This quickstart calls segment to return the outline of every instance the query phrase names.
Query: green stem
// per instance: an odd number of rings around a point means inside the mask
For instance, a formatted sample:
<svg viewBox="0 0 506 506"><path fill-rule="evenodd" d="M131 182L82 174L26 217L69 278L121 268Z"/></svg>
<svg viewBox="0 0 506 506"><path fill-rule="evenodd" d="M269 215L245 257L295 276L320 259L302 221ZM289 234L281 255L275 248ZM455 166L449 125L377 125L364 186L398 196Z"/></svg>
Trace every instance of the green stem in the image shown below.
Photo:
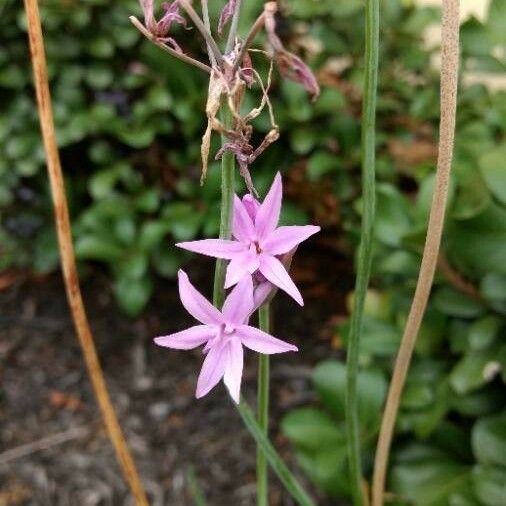
<svg viewBox="0 0 506 506"><path fill-rule="evenodd" d="M236 406L245 425L257 443L262 449L268 461L280 480L296 502L301 506L315 506L315 504L302 487L297 480L289 470L284 462L272 445L255 418L254 414L251 409L245 401L241 399L241 403Z"/></svg>
<svg viewBox="0 0 506 506"><path fill-rule="evenodd" d="M269 372L270 368L269 355L259 354L258 377L258 399L257 403L258 417L258 424L268 438L269 406ZM257 506L268 506L268 484L267 461L264 453L260 446L257 447ZM270 305L266 302L259 310L259 328L265 332L270 333Z"/></svg>
<svg viewBox="0 0 506 506"><path fill-rule="evenodd" d="M235 188L235 161L234 154L227 150L223 153L221 165L221 197L220 228L219 235L220 239L230 239L231 237L233 206L233 200ZM216 262L213 293L213 302L216 307L221 308L223 304L225 296L224 284L226 268L226 260L218 259ZM232 122L232 116L227 106L223 106L221 110L221 120L226 129L230 129ZM226 138L222 138L222 143L226 142Z"/></svg>
<svg viewBox="0 0 506 506"><path fill-rule="evenodd" d="M242 401L236 406L248 430L265 455L267 460L287 490L300 506L314 506L313 502L284 463L282 459L274 448L246 402ZM231 229L233 206L235 170L234 156L225 151L222 160L222 182L221 186L222 196L221 205L220 238L228 240L231 236ZM222 307L225 295L224 283L226 264L219 259L216 263L213 297L215 307ZM224 106L221 111L221 119L226 128L230 127L232 123L231 112Z"/></svg>
<svg viewBox="0 0 506 506"><path fill-rule="evenodd" d="M362 170L363 210L361 232L361 240L358 253L357 274L355 289L355 295L351 319L347 353L346 424L350 477L354 506L363 506L362 477L357 383L360 340L363 324L363 316L365 300L370 275L375 207L375 121L379 33L379 0L366 0L365 15L365 75L362 124Z"/></svg>
<svg viewBox="0 0 506 506"><path fill-rule="evenodd" d="M194 506L207 506L207 503L201 487L198 481L195 470L193 466L189 466L187 469L186 476L187 483L190 494L193 500Z"/></svg>

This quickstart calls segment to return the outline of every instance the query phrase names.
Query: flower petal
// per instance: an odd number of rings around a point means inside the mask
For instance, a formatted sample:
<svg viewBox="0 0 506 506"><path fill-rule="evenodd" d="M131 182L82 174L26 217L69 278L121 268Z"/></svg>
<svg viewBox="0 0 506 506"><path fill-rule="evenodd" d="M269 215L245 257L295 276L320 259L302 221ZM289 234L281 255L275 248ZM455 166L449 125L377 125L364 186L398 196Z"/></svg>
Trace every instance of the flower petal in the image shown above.
<svg viewBox="0 0 506 506"><path fill-rule="evenodd" d="M181 301L186 310L197 320L205 324L219 324L223 323L223 317L220 311L216 308L196 290L189 280L187 275L183 270L179 270L178 274L179 282L179 292Z"/></svg>
<svg viewBox="0 0 506 506"><path fill-rule="evenodd" d="M259 270L269 281L277 286L288 294L297 302L302 306L304 305L302 297L299 291L281 262L273 256L264 253L260 255L260 265Z"/></svg>
<svg viewBox="0 0 506 506"><path fill-rule="evenodd" d="M259 239L262 239L272 232L276 227L278 223L281 209L282 195L282 182L280 173L278 172L275 177L272 185L269 191L257 212L255 223L256 231Z"/></svg>
<svg viewBox="0 0 506 506"><path fill-rule="evenodd" d="M276 338L261 330L247 325L242 325L237 327L234 333L240 338L243 345L250 349L259 353L270 354L281 353L291 351L298 351L297 347L291 344Z"/></svg>
<svg viewBox="0 0 506 506"><path fill-rule="evenodd" d="M236 255L245 251L246 247L241 242L229 240L213 239L202 240L177 243L176 246L186 250L217 258L228 259L233 259Z"/></svg>
<svg viewBox="0 0 506 506"><path fill-rule="evenodd" d="M195 348L203 344L216 335L217 331L213 326L207 325L197 325L185 330L168 335L154 338L154 341L157 345L174 349L187 350Z"/></svg>
<svg viewBox="0 0 506 506"><path fill-rule="evenodd" d="M260 204L257 199L250 194L245 194L242 199L242 203L245 209L253 222L255 221L258 210L260 206Z"/></svg>
<svg viewBox="0 0 506 506"><path fill-rule="evenodd" d="M225 319L228 323L239 324L244 324L251 314L254 306L253 295L253 282L251 276L247 275L240 281L230 293L226 299L222 309L222 313Z"/></svg>
<svg viewBox="0 0 506 506"><path fill-rule="evenodd" d="M241 200L235 194L234 199L234 205L232 229L232 234L237 240L245 243L249 243L256 239L256 235L253 221L244 206Z"/></svg>
<svg viewBox="0 0 506 506"><path fill-rule="evenodd" d="M278 255L286 253L290 251L299 244L315 233L319 232L320 227L311 225L307 225L305 226L283 226L276 229L265 238L261 245L262 250L272 255Z"/></svg>
<svg viewBox="0 0 506 506"><path fill-rule="evenodd" d="M240 399L240 392L243 368L243 348L240 339L233 337L227 342L227 354L225 371L224 376L224 382L234 402L239 403Z"/></svg>
<svg viewBox="0 0 506 506"><path fill-rule="evenodd" d="M225 283L225 288L227 289L233 286L245 277L248 277L259 269L259 259L257 254L248 251L238 256L231 260L227 268Z"/></svg>
<svg viewBox="0 0 506 506"><path fill-rule="evenodd" d="M224 374L227 362L227 342L220 341L210 349L205 359L197 382L196 397L200 398L204 396L220 381Z"/></svg>

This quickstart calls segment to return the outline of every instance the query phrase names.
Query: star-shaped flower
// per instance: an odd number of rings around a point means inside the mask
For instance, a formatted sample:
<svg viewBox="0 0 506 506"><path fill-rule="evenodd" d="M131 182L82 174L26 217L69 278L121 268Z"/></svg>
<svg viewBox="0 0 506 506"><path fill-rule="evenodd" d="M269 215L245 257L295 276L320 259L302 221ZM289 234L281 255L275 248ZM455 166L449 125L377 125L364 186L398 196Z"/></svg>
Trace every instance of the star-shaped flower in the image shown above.
<svg viewBox="0 0 506 506"><path fill-rule="evenodd" d="M270 354L297 351L297 347L248 325L248 321L254 309L253 292L253 282L251 276L245 277L227 296L221 312L216 308L194 288L185 272L180 270L178 274L180 299L186 310L202 324L170 335L155 338L155 343L161 346L175 349L188 350L205 344L204 351L206 355L197 383L196 397L200 398L206 395L222 378L234 401L239 403L243 364L243 346L259 353Z"/></svg>
<svg viewBox="0 0 506 506"><path fill-rule="evenodd" d="M178 243L177 246L193 252L204 254L213 257L230 260L227 270L225 282L225 288L230 288L247 276L251 276L258 271L269 281L293 297L299 304L303 305L302 296L283 265L279 257L291 251L300 243L320 230L320 227L311 225L301 226L284 226L278 227L282 201L282 180L278 172L267 195L261 204L250 196L242 200L235 196L232 228L233 240L210 239Z"/></svg>

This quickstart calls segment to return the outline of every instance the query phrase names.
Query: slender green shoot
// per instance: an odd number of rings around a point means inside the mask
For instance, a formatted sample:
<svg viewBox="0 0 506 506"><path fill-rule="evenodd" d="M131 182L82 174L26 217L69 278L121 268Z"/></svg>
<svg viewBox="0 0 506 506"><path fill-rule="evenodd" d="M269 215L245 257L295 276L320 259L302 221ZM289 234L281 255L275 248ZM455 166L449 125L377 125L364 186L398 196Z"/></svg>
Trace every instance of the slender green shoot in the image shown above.
<svg viewBox="0 0 506 506"><path fill-rule="evenodd" d="M288 491L299 506L315 506L315 504L290 471L267 437L255 418L254 414L251 409L245 401L241 399L241 401L237 408L245 425L257 443L262 448L267 460L278 477Z"/></svg>
<svg viewBox="0 0 506 506"><path fill-rule="evenodd" d="M219 239L231 239L233 205L233 201L235 189L235 159L233 153L226 151L223 154L221 164L221 206ZM216 262L213 293L213 302L216 307L221 308L223 304L225 296L224 284L226 268L226 261L219 258ZM232 115L226 105L221 108L221 119L226 128L230 127L232 120ZM222 142L227 142L225 137Z"/></svg>
<svg viewBox="0 0 506 506"><path fill-rule="evenodd" d="M362 171L363 207L361 233L361 241L359 246L354 303L351 318L347 352L346 423L350 479L354 506L360 506L364 504L362 485L362 477L357 383L360 340L363 324L363 316L365 300L370 275L375 207L375 122L379 34L379 0L365 0L365 77L363 101L362 132Z"/></svg>
<svg viewBox="0 0 506 506"><path fill-rule="evenodd" d="M269 408L269 382L270 366L269 355L259 354L258 376L257 407L258 412L257 416L259 425L268 438ZM268 506L268 476L267 459L262 449L259 445L257 448L257 506ZM259 328L268 334L270 331L270 305L266 302L259 310Z"/></svg>
<svg viewBox="0 0 506 506"><path fill-rule="evenodd" d="M186 476L186 480L189 492L195 506L207 506L207 503L201 487L198 481L194 467L191 465L187 467Z"/></svg>

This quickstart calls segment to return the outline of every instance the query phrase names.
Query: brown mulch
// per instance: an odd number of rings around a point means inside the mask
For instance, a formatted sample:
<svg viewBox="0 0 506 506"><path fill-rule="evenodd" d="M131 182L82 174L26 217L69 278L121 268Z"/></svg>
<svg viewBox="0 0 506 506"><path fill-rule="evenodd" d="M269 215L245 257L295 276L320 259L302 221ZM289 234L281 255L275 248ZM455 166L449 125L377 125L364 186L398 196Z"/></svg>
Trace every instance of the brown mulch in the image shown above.
<svg viewBox="0 0 506 506"><path fill-rule="evenodd" d="M111 395L153 506L189 506L193 504L187 485L188 467L192 464L209 506L247 506L255 504L255 450L253 442L221 385L199 402L193 398L195 383L202 358L200 351L182 352L161 349L152 344L153 336L181 329L191 323L180 304L174 282L159 280L155 296L143 316L133 321L121 315L115 307L107 281L100 273L84 281L83 292ZM105 433L83 365L59 276L55 275L44 279L20 280L0 292L0 506L32 505L43 506L103 506L132 504ZM324 357L339 356L341 351L331 349L332 321L343 312L343 296L350 288L349 260L314 247L299 251L292 270L307 302L302 311L284 295L278 296L274 306L274 334L297 344L301 352L272 359L272 407L271 436L276 446L303 482L310 487L297 465L292 449L279 430L280 419L290 409L314 400L309 380L312 366ZM211 286L212 262L200 259L185 268L200 289ZM255 398L256 356L251 352L246 357L243 392L252 404ZM272 475L270 504L274 506L293 505L292 501L276 478ZM327 504L321 496L317 504Z"/></svg>

